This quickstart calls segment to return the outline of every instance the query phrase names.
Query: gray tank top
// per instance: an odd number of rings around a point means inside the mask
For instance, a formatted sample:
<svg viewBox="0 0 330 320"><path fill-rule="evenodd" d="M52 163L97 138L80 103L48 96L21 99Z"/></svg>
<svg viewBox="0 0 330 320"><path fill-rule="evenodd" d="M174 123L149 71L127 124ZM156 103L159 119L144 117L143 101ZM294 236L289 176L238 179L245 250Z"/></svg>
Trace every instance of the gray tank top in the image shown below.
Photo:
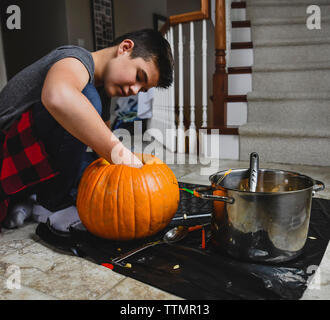
<svg viewBox="0 0 330 320"><path fill-rule="evenodd" d="M94 72L95 68L93 59L91 53L86 49L76 46L69 45L67 46L62 46L52 51L48 54L16 74L7 84L0 93L0 130L7 130L13 122L27 109L35 103L41 101L41 93L44 81L47 73L53 64L60 60L68 57L72 57L81 61L89 72L89 83L94 83ZM102 119L107 122L110 118L110 106L111 102L110 98L106 95L103 87L97 89L99 91L102 103Z"/></svg>

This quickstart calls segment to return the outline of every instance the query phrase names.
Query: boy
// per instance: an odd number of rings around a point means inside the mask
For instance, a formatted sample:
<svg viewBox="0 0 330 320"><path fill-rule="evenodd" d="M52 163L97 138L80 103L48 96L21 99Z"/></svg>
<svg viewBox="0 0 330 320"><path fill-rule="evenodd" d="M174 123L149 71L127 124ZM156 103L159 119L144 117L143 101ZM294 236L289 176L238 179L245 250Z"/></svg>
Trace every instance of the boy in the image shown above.
<svg viewBox="0 0 330 320"><path fill-rule="evenodd" d="M21 225L23 221L31 213L30 207L21 206L22 201L35 194L37 203L33 207L33 215L37 221L48 222L57 230L67 232L61 226L79 219L74 205L75 201L72 190L77 187L83 169L82 165L87 145L97 154L110 162L123 164L140 168L143 164L115 137L105 122L109 123L109 110L105 110L107 97L136 95L139 91L146 91L152 87L168 88L173 80L173 60L169 44L158 31L146 29L140 31L129 33L117 38L112 46L92 53L82 48L74 46L66 46L58 48L20 72L12 78L0 93L0 124L2 145L1 154L2 167L0 173L0 224L6 217L5 226L13 228ZM100 88L106 93L103 97L103 106L98 92L95 87ZM26 217L21 216L24 209Z"/></svg>

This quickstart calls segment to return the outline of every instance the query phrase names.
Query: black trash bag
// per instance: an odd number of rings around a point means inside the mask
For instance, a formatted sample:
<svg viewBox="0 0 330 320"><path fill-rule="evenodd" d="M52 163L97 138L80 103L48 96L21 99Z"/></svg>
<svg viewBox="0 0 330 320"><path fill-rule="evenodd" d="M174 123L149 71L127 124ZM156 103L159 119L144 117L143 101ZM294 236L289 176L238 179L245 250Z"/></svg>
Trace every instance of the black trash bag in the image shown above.
<svg viewBox="0 0 330 320"><path fill-rule="evenodd" d="M276 265L239 261L213 248L210 240L211 234L209 225L204 227L206 238L206 248L202 248L202 230L193 231L184 239L177 243L171 244L161 243L139 252L132 256L127 258L120 264L112 264L111 260L144 244L161 239L167 231L177 225L195 225L210 222L210 218L197 218L171 222L165 229L152 237L146 239L130 241L114 241L102 239L91 234L81 225L74 226L70 231L70 237L66 239L60 239L49 230L45 224L39 224L37 234L46 242L58 248L65 250L99 264L113 265L113 271L138 280L185 299L206 299L210 300L221 299L300 299L307 287L308 281L312 275L309 271L314 271L321 261L329 241L330 235L330 200L318 199L314 198L312 202L312 210L308 238L301 255L294 260ZM184 213L191 214L211 213L213 209L212 202L196 198L183 191L181 195L179 208L176 217L180 216ZM180 184L180 187L186 187L192 189L197 185ZM130 264L131 268L125 267L126 262Z"/></svg>

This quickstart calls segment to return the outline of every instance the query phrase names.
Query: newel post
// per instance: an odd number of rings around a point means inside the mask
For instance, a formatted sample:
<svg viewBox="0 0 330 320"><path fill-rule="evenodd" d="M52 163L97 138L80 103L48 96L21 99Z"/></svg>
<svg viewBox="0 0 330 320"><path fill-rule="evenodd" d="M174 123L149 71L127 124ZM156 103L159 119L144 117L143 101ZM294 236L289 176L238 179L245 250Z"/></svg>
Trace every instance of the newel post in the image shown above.
<svg viewBox="0 0 330 320"><path fill-rule="evenodd" d="M212 120L213 126L225 126L227 123L227 108L226 97L228 93L228 75L226 71L226 16L225 7L226 9L225 1L227 0L216 0L215 13L215 72L213 76L213 115Z"/></svg>

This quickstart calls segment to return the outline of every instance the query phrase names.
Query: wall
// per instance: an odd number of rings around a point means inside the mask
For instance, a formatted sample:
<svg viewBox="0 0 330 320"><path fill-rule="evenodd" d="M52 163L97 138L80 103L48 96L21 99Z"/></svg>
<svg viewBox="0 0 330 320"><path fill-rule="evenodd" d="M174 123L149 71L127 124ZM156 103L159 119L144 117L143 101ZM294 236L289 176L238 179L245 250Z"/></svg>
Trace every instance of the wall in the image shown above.
<svg viewBox="0 0 330 320"><path fill-rule="evenodd" d="M3 28L3 38L8 80L22 69L35 61L57 47L68 43L67 26L65 10L65 0L35 0L31 1L21 0L4 0L3 5L8 6L11 4L17 4L21 9L21 13L22 23L21 30L10 30ZM6 10L1 10L2 18L7 19ZM3 20L2 26L5 25Z"/></svg>
<svg viewBox="0 0 330 320"><path fill-rule="evenodd" d="M5 85L7 81L6 71L5 64L4 54L3 47L2 38L1 25L1 21L0 24L0 92Z"/></svg>
<svg viewBox="0 0 330 320"><path fill-rule="evenodd" d="M65 2L66 10L67 26L68 40L68 44L77 45L81 46L85 48L90 51L94 51L93 29L92 24L91 1L89 0L66 0Z"/></svg>
<svg viewBox="0 0 330 320"><path fill-rule="evenodd" d="M115 33L115 37L121 36L123 34L128 32L145 28L153 28L153 18L152 14L155 13L165 16L167 15L166 6L166 0L114 0L114 11Z"/></svg>

